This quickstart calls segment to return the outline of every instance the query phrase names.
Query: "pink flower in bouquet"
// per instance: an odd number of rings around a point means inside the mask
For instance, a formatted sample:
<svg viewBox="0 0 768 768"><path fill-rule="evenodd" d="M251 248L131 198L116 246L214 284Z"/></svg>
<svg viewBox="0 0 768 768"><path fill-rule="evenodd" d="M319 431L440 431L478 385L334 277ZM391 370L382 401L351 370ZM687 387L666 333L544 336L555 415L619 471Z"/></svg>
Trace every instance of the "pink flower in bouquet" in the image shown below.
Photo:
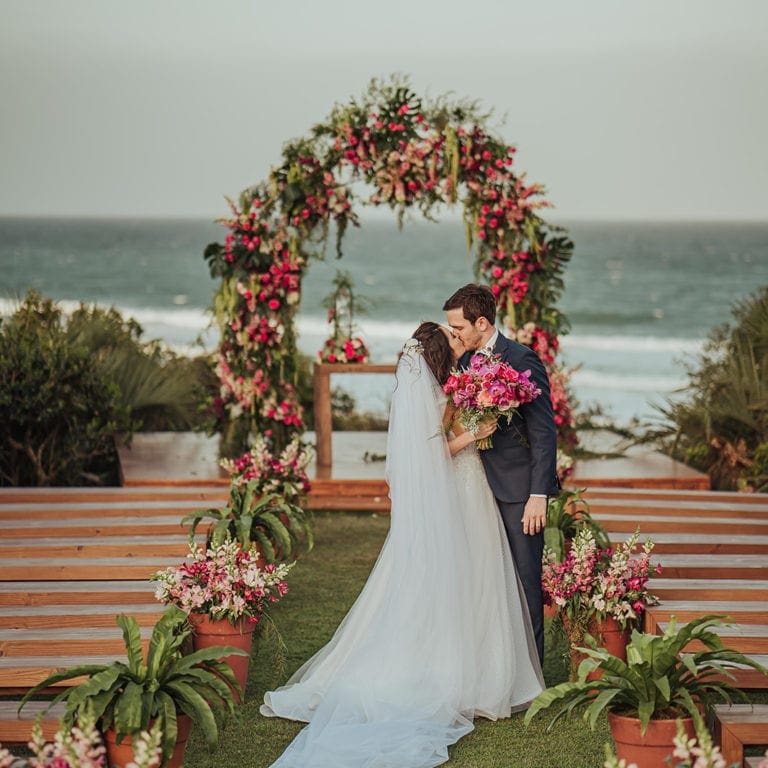
<svg viewBox="0 0 768 768"><path fill-rule="evenodd" d="M471 359L469 368L463 371L454 369L444 385L444 390L458 409L461 423L471 432L476 432L482 422L503 417L509 422L520 406L532 402L542 392L530 378L530 370L520 372L501 360L500 356L496 355L475 354ZM491 437L478 441L478 449L486 449L492 447Z"/></svg>

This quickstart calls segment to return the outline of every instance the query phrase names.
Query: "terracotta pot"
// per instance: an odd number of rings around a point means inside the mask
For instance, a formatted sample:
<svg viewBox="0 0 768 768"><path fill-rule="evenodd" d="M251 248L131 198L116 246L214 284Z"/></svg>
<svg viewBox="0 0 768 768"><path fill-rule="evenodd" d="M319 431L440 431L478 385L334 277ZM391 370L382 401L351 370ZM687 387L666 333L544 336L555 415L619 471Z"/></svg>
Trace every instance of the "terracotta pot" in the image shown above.
<svg viewBox="0 0 768 768"><path fill-rule="evenodd" d="M601 621L592 620L587 627L587 632L595 638L600 646L604 648L610 653L626 662L626 648L631 636L631 629L621 629L615 619L609 617ZM583 659L587 657L571 648L571 668L572 672L576 670ZM602 676L602 670L596 670L588 675L588 680L596 680Z"/></svg>
<svg viewBox="0 0 768 768"><path fill-rule="evenodd" d="M608 711L608 719L618 758L626 760L627 764L636 763L639 768L670 768L666 759L674 750L674 739L677 733L677 723L676 719L651 720L644 735L640 733L640 719L621 716ZM692 718L682 718L683 726L689 738L695 737L695 732Z"/></svg>
<svg viewBox="0 0 768 768"><path fill-rule="evenodd" d="M114 729L110 729L104 732L104 739L107 756L107 765L122 768L135 760L131 736L125 736L120 744L116 743L116 733ZM172 754L166 768L182 768L187 741L191 728L191 719L188 715L178 714L177 719L177 741Z"/></svg>
<svg viewBox="0 0 768 768"><path fill-rule="evenodd" d="M245 694L254 629L256 625L245 619L238 620L234 625L228 620L211 620L207 614L189 614L190 623L194 626L193 641L194 651L215 646L233 646L247 652L250 656L227 656L222 659L231 667L238 682ZM239 699L236 693L234 698Z"/></svg>

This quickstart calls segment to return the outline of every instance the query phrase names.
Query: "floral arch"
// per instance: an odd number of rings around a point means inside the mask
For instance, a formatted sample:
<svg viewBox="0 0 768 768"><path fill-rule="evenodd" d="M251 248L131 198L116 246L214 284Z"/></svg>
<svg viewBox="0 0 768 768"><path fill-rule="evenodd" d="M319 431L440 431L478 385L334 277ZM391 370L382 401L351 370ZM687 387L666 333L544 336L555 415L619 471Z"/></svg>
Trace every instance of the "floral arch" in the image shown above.
<svg viewBox="0 0 768 768"><path fill-rule="evenodd" d="M231 216L221 220L228 230L223 243L210 244L204 253L213 276L222 279L213 304L221 335L216 371L222 386L213 406L222 432L222 454L233 457L246 450L256 435L268 436L278 451L304 430L302 409L296 394L297 352L294 319L299 306L302 275L311 257L323 258L334 224L336 256L341 257L344 235L349 225L359 226L357 209L362 205L390 206L401 225L406 214L415 210L431 221L442 206L461 205L477 279L487 282L497 297L499 317L508 335L534 348L548 367L562 448L576 445L576 438L566 388L567 374L557 361L559 335L567 330L567 320L555 306L563 290L562 273L574 247L564 231L542 220L539 212L548 206L541 185L529 182L514 170L514 149L484 125L489 116L481 113L475 103L444 98L428 101L415 94L406 80L392 78L386 81L373 80L362 97L334 107L327 120L314 126L308 135L284 145L282 163L262 182L243 191L237 202L230 200ZM373 190L364 200L357 192L363 183Z"/></svg>

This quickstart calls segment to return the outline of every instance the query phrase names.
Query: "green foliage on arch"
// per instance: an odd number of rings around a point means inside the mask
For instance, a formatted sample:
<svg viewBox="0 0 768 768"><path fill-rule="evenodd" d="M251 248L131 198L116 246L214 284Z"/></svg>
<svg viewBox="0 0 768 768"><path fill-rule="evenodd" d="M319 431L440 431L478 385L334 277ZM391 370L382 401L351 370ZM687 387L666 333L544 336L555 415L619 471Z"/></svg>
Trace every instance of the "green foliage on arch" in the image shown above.
<svg viewBox="0 0 768 768"><path fill-rule="evenodd" d="M210 244L204 254L214 277L222 278L214 303L221 339L217 368L222 390L214 405L222 430L222 452L231 456L243 452L254 435L270 435L278 449L303 429L302 412L296 397L296 337L294 318L298 309L303 272L310 258L325 258L330 237L335 233L335 253L340 258L348 226L359 226L359 209L365 205L389 206L401 224L411 213L433 220L444 209L460 204L477 279L488 283L498 298L499 316L507 334L532 347L550 368L557 422L566 445L575 445L575 434L566 391L567 375L555 364L559 335L568 330L567 320L555 306L563 291L563 271L573 251L566 232L545 222L540 212L548 206L542 185L531 183L514 169L515 148L494 133L475 102L440 97L431 101L416 94L406 79L394 77L388 80L373 80L363 96L335 106L326 120L284 146L282 160L265 180L243 191L237 201L230 200L231 216L220 221L229 229L223 243Z"/></svg>

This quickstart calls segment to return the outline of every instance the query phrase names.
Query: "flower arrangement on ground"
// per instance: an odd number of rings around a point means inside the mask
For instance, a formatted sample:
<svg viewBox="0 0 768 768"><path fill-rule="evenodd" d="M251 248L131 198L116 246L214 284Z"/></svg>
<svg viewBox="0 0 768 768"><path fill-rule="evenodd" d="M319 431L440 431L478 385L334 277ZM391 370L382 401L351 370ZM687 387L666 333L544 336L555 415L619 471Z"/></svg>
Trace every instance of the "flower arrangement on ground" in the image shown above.
<svg viewBox="0 0 768 768"><path fill-rule="evenodd" d="M501 356L478 353L471 357L469 368L463 370L453 369L443 388L458 411L460 423L471 432L476 432L481 423L502 418L509 423L519 407L532 401L541 394L541 390L530 380L530 370L520 372L501 360ZM492 437L477 442L478 449L487 449L492 447Z"/></svg>
<svg viewBox="0 0 768 768"><path fill-rule="evenodd" d="M651 563L650 557L654 546L652 540L646 538L640 557L633 556L639 544L639 529L614 549L598 546L592 529L586 528L579 531L563 561L559 563L552 550L545 548L542 578L545 601L558 607L568 620L576 623L584 618L614 618L622 628L627 628L643 613L647 606L658 604L658 598L647 590L648 579L662 573L661 565Z"/></svg>
<svg viewBox="0 0 768 768"><path fill-rule="evenodd" d="M17 758L6 749L0 748L0 768L108 768L105 748L100 734L93 720L83 714L79 723L67 731L61 728L55 734L53 742L45 742L40 721L35 722L32 731L32 738L27 744L33 756L26 758ZM142 732L134 743L134 761L120 768L157 768L162 761L161 736L160 729L156 726L149 731Z"/></svg>
<svg viewBox="0 0 768 768"><path fill-rule="evenodd" d="M252 481L255 494L259 496L276 493L289 501L299 502L312 488L306 471L312 457L312 449L301 442L300 436L296 435L279 454L273 453L265 437L258 435L250 450L237 459L221 459L220 464L230 477L234 486L241 487Z"/></svg>
<svg viewBox="0 0 768 768"><path fill-rule="evenodd" d="M661 574L661 565L651 563L652 540L646 540L639 555L635 555L639 542L639 530L615 548L600 546L596 540L595 532L588 527L583 527L577 534L562 561L551 548L545 546L542 573L542 582L545 604L555 605L566 631L571 662L571 679L575 678L576 667L580 658L575 649L583 645L585 636L590 631L595 632L600 622L613 619L619 630L629 631L648 606L657 604L660 600L647 589L647 583L651 577Z"/></svg>
<svg viewBox="0 0 768 768"><path fill-rule="evenodd" d="M245 617L252 624L257 624L268 605L276 603L288 590L286 577L293 564L263 565L259 551L255 546L244 551L235 540L228 539L221 543L205 548L193 544L185 562L154 573L150 580L157 582L155 596L162 603L175 605L189 614L206 614L212 621L225 619L234 624Z"/></svg>

